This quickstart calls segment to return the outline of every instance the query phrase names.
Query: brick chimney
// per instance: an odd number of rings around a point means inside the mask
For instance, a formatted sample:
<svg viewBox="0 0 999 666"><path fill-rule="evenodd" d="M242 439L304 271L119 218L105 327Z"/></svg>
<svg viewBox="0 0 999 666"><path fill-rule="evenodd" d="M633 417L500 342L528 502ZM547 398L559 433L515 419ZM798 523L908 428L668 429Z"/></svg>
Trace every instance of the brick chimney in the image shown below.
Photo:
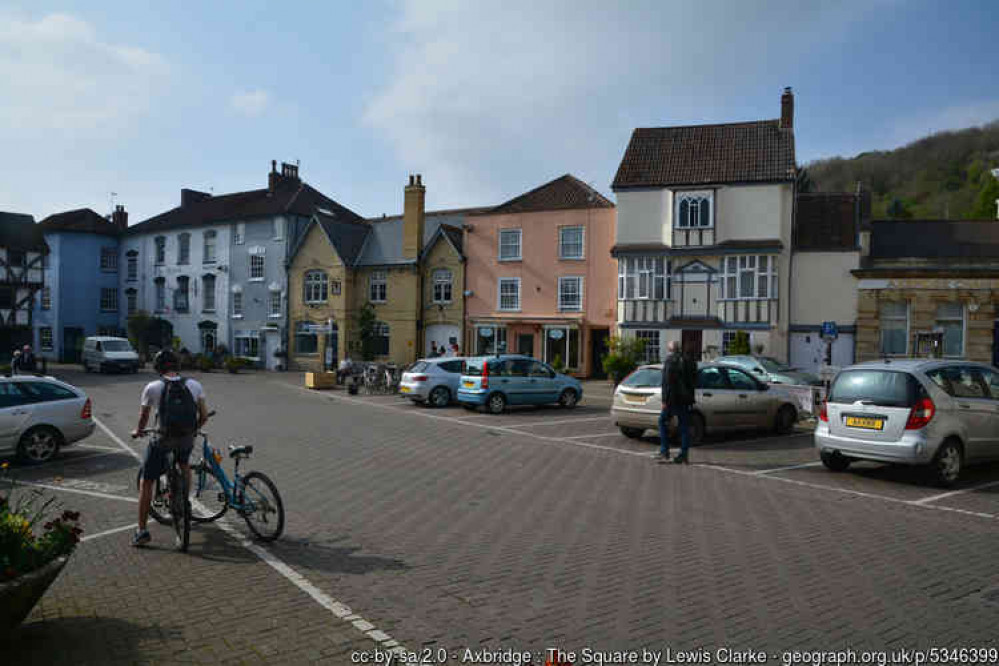
<svg viewBox="0 0 999 666"><path fill-rule="evenodd" d="M116 205L111 217L112 224L120 231L124 231L128 225L128 214L123 205Z"/></svg>
<svg viewBox="0 0 999 666"><path fill-rule="evenodd" d="M299 172L299 167L282 161L280 174L277 170L277 161L272 159L272 168L268 178L268 186L269 192L273 193L275 189L287 183L292 183L296 184L300 183Z"/></svg>
<svg viewBox="0 0 999 666"><path fill-rule="evenodd" d="M212 194L182 187L181 192L181 207L185 208L198 202L203 201L211 197Z"/></svg>
<svg viewBox="0 0 999 666"><path fill-rule="evenodd" d="M785 129L793 129L794 109L794 97L791 87L785 87L781 99L781 109L780 128Z"/></svg>
<svg viewBox="0 0 999 666"><path fill-rule="evenodd" d="M409 175L409 184L405 187L404 196L403 245L403 257L409 259L418 259L423 249L423 239L425 223L425 188L422 183L421 174Z"/></svg>

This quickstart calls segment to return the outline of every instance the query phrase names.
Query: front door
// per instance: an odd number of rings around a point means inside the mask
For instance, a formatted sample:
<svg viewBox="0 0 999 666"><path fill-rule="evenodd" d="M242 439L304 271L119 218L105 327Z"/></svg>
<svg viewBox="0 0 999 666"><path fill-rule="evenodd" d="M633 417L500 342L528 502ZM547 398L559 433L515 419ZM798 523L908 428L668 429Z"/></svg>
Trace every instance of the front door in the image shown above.
<svg viewBox="0 0 999 666"><path fill-rule="evenodd" d="M605 329L591 329L591 347L590 376L595 379L603 379L607 376L603 366L603 359L608 353L609 330Z"/></svg>
<svg viewBox="0 0 999 666"><path fill-rule="evenodd" d="M994 323L993 348L992 365L995 367L999 367L999 320Z"/></svg>
<svg viewBox="0 0 999 666"><path fill-rule="evenodd" d="M698 361L701 359L702 349L702 330L697 330L683 329L681 341L683 353L687 354Z"/></svg>
<svg viewBox="0 0 999 666"><path fill-rule="evenodd" d="M533 357L534 351L534 334L520 334L518 336L517 353L524 355Z"/></svg>
<svg viewBox="0 0 999 666"><path fill-rule="evenodd" d="M63 334L63 362L68 363L80 363L82 358L82 351L85 338L85 334L83 328L71 327L65 327Z"/></svg>

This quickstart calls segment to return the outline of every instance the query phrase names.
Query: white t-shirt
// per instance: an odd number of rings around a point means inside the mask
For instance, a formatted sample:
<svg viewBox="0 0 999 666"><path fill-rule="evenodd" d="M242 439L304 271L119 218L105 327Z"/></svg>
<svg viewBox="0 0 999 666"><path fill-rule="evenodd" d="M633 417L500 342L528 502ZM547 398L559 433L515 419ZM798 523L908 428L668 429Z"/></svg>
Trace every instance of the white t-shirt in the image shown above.
<svg viewBox="0 0 999 666"><path fill-rule="evenodd" d="M158 411L158 409L164 385L161 380L155 380L146 385L142 393L141 399L140 403L142 407L152 407ZM186 378L186 386L191 393L196 404L205 399L205 394L202 386L198 381L188 378ZM178 381L182 378L178 377L163 377L168 381Z"/></svg>

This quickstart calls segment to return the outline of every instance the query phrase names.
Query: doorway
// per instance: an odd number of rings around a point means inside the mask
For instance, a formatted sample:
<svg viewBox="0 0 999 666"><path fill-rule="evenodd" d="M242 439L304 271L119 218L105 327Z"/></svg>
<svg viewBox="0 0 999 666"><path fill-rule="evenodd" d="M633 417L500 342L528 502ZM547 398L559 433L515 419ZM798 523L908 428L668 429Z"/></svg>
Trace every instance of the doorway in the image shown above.
<svg viewBox="0 0 999 666"><path fill-rule="evenodd" d="M702 353L702 330L695 330L683 329L681 335L681 344L683 353L691 356L696 360L700 361Z"/></svg>
<svg viewBox="0 0 999 666"><path fill-rule="evenodd" d="M534 357L534 334L518 334L517 353L522 355Z"/></svg>
<svg viewBox="0 0 999 666"><path fill-rule="evenodd" d="M999 321L994 322L993 341L993 346L992 365L995 367L999 367Z"/></svg>
<svg viewBox="0 0 999 666"><path fill-rule="evenodd" d="M63 333L63 363L80 363L82 359L82 351L86 335L83 328L73 327L65 327Z"/></svg>
<svg viewBox="0 0 999 666"><path fill-rule="evenodd" d="M597 379L605 379L607 375L603 367L603 359L608 353L609 329L591 329L590 333L591 341L591 346L590 377Z"/></svg>

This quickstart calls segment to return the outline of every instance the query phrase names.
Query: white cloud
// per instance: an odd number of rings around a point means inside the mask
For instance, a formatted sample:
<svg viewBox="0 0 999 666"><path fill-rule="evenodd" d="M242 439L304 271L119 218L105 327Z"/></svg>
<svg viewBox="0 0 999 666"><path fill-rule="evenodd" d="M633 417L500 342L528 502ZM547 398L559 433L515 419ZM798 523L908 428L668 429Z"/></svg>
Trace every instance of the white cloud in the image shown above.
<svg viewBox="0 0 999 666"><path fill-rule="evenodd" d="M269 94L261 88L237 93L230 98L230 108L240 114L249 117L256 117L262 114L269 104Z"/></svg>
<svg viewBox="0 0 999 666"><path fill-rule="evenodd" d="M22 131L120 129L122 124L146 112L157 92L169 77L169 67L162 57L141 47L102 40L92 25L71 15L55 13L33 20L0 14L0 100L0 125Z"/></svg>
<svg viewBox="0 0 999 666"><path fill-rule="evenodd" d="M773 93L772 110L759 117L777 117L781 87L792 82L769 77L783 76L789 56L839 36L863 12L854 7L821 8L794 0L765 0L741 3L717 0L696 3L630 2L627 10L596 0L513 0L492 6L458 1L430 3L420 0L407 0L387 42L396 45L394 73L367 104L362 122L386 139L408 171L423 171L430 198L451 203L482 204L520 193L495 191L496 182L521 182L525 190L569 170L605 191L634 125L734 120L729 107L748 95L758 97L762 80Z"/></svg>

